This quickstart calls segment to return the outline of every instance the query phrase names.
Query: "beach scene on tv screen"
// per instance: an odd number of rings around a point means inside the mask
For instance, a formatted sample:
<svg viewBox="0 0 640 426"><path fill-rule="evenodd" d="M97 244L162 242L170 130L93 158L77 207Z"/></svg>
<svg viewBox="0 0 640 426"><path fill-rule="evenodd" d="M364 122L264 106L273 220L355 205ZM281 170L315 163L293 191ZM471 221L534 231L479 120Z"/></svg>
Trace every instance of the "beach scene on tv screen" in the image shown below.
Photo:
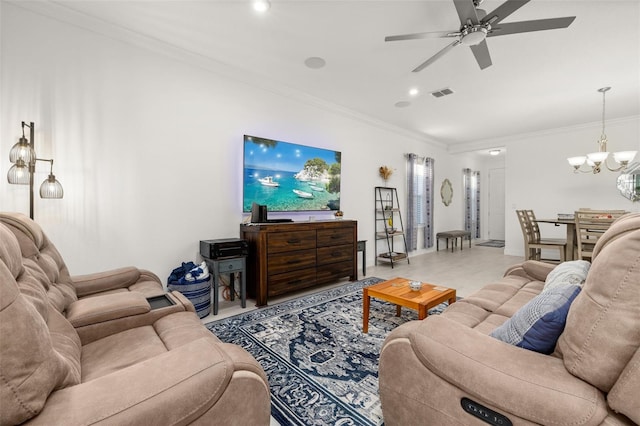
<svg viewBox="0 0 640 426"><path fill-rule="evenodd" d="M324 211L340 209L340 188L341 152L251 136L244 137L243 211L250 211L253 202L267 206L269 211Z"/></svg>

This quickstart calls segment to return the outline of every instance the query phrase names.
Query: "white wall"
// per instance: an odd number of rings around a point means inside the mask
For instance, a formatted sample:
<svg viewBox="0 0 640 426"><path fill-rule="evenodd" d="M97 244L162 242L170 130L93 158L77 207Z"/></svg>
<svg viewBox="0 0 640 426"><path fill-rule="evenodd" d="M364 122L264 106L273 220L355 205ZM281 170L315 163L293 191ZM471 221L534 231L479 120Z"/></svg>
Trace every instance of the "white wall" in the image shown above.
<svg viewBox="0 0 640 426"><path fill-rule="evenodd" d="M401 130L323 104L225 76L205 67L137 47L27 11L13 4L0 1L0 37L0 210L28 212L27 187L6 184L9 151L20 135L20 121L35 121L38 157L55 159L54 171L66 190L63 200L36 200L35 216L62 253L72 273L79 274L127 265L145 267L165 278L173 267L185 260L196 260L199 239L237 237L241 214L242 135L249 134L342 151L342 207L347 218L358 220L359 239L368 239L368 263L373 264L374 200L373 187L383 183L376 172L382 164L396 169L388 184L398 187L401 199L406 194L404 153L411 152L435 158L434 232L463 228L462 168L480 170L486 181L488 168L493 166L472 153L448 153L443 146ZM522 254L522 241L513 208L533 208L539 216L550 216L580 207L602 207L638 210L638 203L633 204L617 195L614 173L604 172L596 176L571 174L564 157L590 150L600 132L597 125L517 138L505 142L483 141L488 146L506 146L506 254ZM606 125L612 149L638 149L640 120L636 119ZM450 206L444 206L439 198L440 185L446 177L453 183L454 197ZM39 162L36 185L46 178L47 164ZM483 233L486 214L483 210Z"/></svg>
<svg viewBox="0 0 640 426"><path fill-rule="evenodd" d="M630 211L640 211L640 203L634 203L622 197L616 187L617 173L604 170L598 174L586 173L574 174L566 159L571 156L584 155L589 152L597 151L597 141L601 132L601 126L595 123L591 125L519 137L507 143L506 170L506 241L505 254L523 255L524 249L522 235L515 212L516 209L533 209L537 218L554 218L559 213L571 213L580 208L607 209L624 209ZM640 150L640 117L606 122L606 128L610 151ZM549 225L541 228L541 234L553 237L564 237L566 230L561 226Z"/></svg>
<svg viewBox="0 0 640 426"><path fill-rule="evenodd" d="M133 264L156 272L164 280L172 268L186 260L196 260L199 239L237 237L241 215L242 135L249 134L342 151L342 207L346 218L359 220L359 239L369 239L368 264L373 264L374 186L383 184L376 171L382 164L397 170L388 183L399 188L400 196L404 198L404 153L411 152L436 158L436 193L444 176L457 185L463 160L449 156L443 147L396 129L311 103L218 75L215 72L38 15L12 4L0 3L1 20L0 175L5 176L10 166L7 154L19 137L21 120L36 122L36 149L39 157L55 159L54 171L66 191L62 200L41 200L36 194L35 217L63 255L73 275ZM0 210L28 213L27 187L7 184L4 176L0 185ZM462 227L462 214L452 215L437 201L435 211L436 229ZM46 177L46 163L38 164L35 190ZM453 206L462 204L458 190Z"/></svg>

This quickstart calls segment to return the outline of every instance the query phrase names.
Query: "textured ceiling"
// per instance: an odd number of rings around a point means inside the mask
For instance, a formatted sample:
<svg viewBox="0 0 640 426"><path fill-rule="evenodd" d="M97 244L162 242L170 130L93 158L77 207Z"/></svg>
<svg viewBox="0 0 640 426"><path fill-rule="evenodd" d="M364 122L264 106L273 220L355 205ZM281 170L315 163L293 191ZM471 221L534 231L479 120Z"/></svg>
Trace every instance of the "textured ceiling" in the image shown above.
<svg viewBox="0 0 640 426"><path fill-rule="evenodd" d="M571 27L564 29L487 38L493 66L481 71L468 47L459 46L420 73L411 73L412 69L450 43L451 39L429 39L384 43L384 36L418 32L458 30L459 21L452 1L271 0L272 7L264 16L254 12L248 1L148 1L70 1L14 3L117 38L187 53L194 58L204 58L257 83L291 91L407 130L444 143L454 149L478 141L499 139L512 135L597 122L601 119L602 97L596 90L604 85L613 87L607 94L607 120L640 115L640 2L607 0L553 1L533 0L507 18L505 22L568 16L577 16ZM324 57L327 66L311 70L303 64L307 57ZM441 98L431 97L428 92L450 87L455 93ZM489 13L503 1L486 0L481 7ZM414 98L407 93L412 86L422 93ZM410 102L408 107L398 108L395 103Z"/></svg>

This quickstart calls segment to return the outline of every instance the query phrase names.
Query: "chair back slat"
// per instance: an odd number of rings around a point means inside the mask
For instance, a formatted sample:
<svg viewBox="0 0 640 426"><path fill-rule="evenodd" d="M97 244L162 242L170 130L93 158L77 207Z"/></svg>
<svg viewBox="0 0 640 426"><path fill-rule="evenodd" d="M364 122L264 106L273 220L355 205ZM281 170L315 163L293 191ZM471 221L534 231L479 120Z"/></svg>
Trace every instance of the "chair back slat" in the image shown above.
<svg viewBox="0 0 640 426"><path fill-rule="evenodd" d="M539 227L536 221L536 217L533 210L516 210L517 215L523 235L525 250L525 259L557 262L557 260L549 259L542 259L542 248L547 249L558 249L561 262L565 260L566 241L558 241L542 240Z"/></svg>
<svg viewBox="0 0 640 426"><path fill-rule="evenodd" d="M602 210L582 209L575 212L576 234L578 259L585 260L591 260L593 255L593 250L598 240L617 218L627 213L625 210Z"/></svg>

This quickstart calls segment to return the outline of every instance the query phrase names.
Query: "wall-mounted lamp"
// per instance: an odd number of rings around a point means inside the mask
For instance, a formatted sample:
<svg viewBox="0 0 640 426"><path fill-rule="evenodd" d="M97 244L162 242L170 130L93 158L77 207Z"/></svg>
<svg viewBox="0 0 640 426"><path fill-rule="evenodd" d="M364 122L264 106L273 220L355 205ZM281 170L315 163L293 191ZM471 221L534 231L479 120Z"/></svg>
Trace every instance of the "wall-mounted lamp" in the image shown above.
<svg viewBox="0 0 640 426"><path fill-rule="evenodd" d="M13 184L30 185L30 218L34 219L34 182L35 166L37 161L50 162L50 172L48 177L42 184L39 191L41 198L49 198L58 199L63 198L63 188L53 173L53 159L45 159L37 158L34 148L34 142L35 126L33 122L28 124L23 121L22 126L23 135L19 140L11 149L9 155L9 159L14 164L10 169L7 175L8 183ZM27 140L24 133L26 127L30 128L30 138Z"/></svg>

